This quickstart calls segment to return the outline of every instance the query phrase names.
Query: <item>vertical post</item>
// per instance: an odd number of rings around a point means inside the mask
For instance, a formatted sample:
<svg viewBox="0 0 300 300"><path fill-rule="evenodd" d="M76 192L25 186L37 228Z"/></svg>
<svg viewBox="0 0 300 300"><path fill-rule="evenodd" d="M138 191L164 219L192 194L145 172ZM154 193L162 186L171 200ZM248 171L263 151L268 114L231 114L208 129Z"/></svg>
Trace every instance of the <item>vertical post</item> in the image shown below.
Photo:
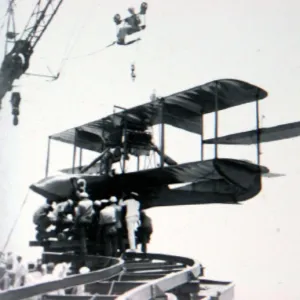
<svg viewBox="0 0 300 300"><path fill-rule="evenodd" d="M203 129L204 125L204 117L201 111L201 119L200 124L201 128L200 129L200 145L201 157L201 161L205 160L204 159L204 143L203 145L204 135L203 137L204 131Z"/></svg>
<svg viewBox="0 0 300 300"><path fill-rule="evenodd" d="M51 136L49 136L48 139L47 155L46 164L45 177L49 176L48 175L49 170L50 158L50 152L51 140Z"/></svg>
<svg viewBox="0 0 300 300"><path fill-rule="evenodd" d="M261 144L260 129L260 123L259 116L260 118L259 105L259 94L260 90L258 89L257 88L256 99L256 140L257 148L256 146L257 152L257 164L260 165L260 159L261 147L260 142Z"/></svg>
<svg viewBox="0 0 300 300"><path fill-rule="evenodd" d="M79 156L79 166L80 170L82 166L82 156L83 152L81 147L80 149Z"/></svg>
<svg viewBox="0 0 300 300"><path fill-rule="evenodd" d="M126 112L125 112L124 116L124 120L123 137L123 160L122 169L122 173L125 173L126 162L127 152L127 121Z"/></svg>
<svg viewBox="0 0 300 300"><path fill-rule="evenodd" d="M76 154L77 146L76 148L77 134L77 128L75 128L75 133L74 142L73 151L73 155L72 170L72 174L74 174L75 170L76 158Z"/></svg>
<svg viewBox="0 0 300 300"><path fill-rule="evenodd" d="M218 81L216 81L215 84L215 115L214 113L215 118L214 137L215 141L214 150L215 157L213 158L217 158L218 156L218 145L217 141L218 137Z"/></svg>
<svg viewBox="0 0 300 300"><path fill-rule="evenodd" d="M137 171L139 171L140 167L140 156L137 156Z"/></svg>
<svg viewBox="0 0 300 300"><path fill-rule="evenodd" d="M164 147L165 139L165 133L164 116L164 99L162 98L160 102L160 123L161 121L160 130L161 128L160 137L160 148L161 153L160 158L160 165L162 169L164 165L164 159L165 151Z"/></svg>

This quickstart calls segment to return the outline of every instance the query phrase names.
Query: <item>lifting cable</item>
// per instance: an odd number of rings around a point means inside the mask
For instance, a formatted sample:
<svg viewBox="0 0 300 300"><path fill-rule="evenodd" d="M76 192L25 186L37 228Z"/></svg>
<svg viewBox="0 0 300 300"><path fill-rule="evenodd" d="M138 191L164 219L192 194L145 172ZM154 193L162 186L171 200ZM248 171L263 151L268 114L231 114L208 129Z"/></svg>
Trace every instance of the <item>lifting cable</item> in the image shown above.
<svg viewBox="0 0 300 300"><path fill-rule="evenodd" d="M17 216L17 217L14 222L9 233L6 241L2 249L2 252L4 252L10 241L12 235L15 229L19 219L22 213L24 207L28 199L29 191L28 191L24 199L22 204L18 215Z"/></svg>
<svg viewBox="0 0 300 300"><path fill-rule="evenodd" d="M83 29L89 23L87 22L92 20L91 16L93 12L94 13L95 13L94 4L90 7L92 8L88 10L82 23L82 24L77 31L77 35L76 32L76 25L74 25L72 36L72 37L66 47L64 53L64 55L61 61L58 73L59 75L66 64L68 60L73 59L69 57L73 51L76 45L77 44ZM73 40L73 43L70 42Z"/></svg>

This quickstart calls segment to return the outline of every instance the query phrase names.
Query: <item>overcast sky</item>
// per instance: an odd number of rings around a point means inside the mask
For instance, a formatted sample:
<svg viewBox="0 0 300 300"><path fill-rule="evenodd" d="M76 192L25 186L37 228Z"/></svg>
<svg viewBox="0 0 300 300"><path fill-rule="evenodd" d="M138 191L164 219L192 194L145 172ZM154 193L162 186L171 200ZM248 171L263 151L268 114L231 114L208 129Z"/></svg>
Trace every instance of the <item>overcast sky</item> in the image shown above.
<svg viewBox="0 0 300 300"><path fill-rule="evenodd" d="M158 95L166 95L219 78L234 78L247 81L266 89L270 96L261 102L262 124L268 126L299 120L300 68L299 2L295 0L285 1L270 0L258 1L218 0L210 1L188 0L164 1L150 0L147 18L147 30L141 35L142 40L138 45L126 48L116 47L88 56L114 40L115 28L112 18L115 13L125 14L128 6L141 4L138 0L89 1L65 0L59 12L37 47L31 61L30 73L47 72L47 65L54 72L58 72L65 54L69 59L64 65L59 80L51 83L41 79L23 77L17 87L22 93L20 124L17 128L12 126L11 108L7 97L0 115L0 169L1 179L0 190L2 201L0 225L0 243L4 244L10 229L18 213L30 184L44 177L47 140L48 135L101 117L112 112L113 104L128 107L148 101L150 93L156 88ZM300 263L300 230L298 185L300 168L299 161L300 138L262 145L262 164L266 165L273 171L288 174L283 178L264 180L264 187L260 195L240 206L218 205L178 208L150 209L155 228L150 251L171 253L198 258L206 267L207 277L215 279L233 280L236 284L236 299L244 300L257 299L299 299L298 274ZM28 240L33 237L32 211L44 200L30 193L21 217L7 249L31 257L34 251L28 252ZM182 163L199 159L199 137L173 129L167 129L167 152ZM220 112L220 135L255 128L254 104ZM53 145L51 160L51 170L72 166L72 148ZM17 32L21 31L36 1L30 0L19 0L16 9ZM255 159L255 147L221 147L220 156L229 157ZM206 116L205 137L213 135L212 116ZM137 80L133 84L130 77L130 65L133 61L136 65ZM4 15L7 1L1 0L0 16ZM207 148L207 159L214 153Z"/></svg>

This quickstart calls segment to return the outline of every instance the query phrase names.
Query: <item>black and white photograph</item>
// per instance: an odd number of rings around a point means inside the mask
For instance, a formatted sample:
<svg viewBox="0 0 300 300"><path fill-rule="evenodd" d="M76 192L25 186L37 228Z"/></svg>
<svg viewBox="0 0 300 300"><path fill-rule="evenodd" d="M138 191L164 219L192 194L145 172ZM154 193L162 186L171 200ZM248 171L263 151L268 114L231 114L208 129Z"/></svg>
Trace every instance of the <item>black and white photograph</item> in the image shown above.
<svg viewBox="0 0 300 300"><path fill-rule="evenodd" d="M300 1L177 0L171 1L147 0L0 0L0 291L0 300L197 300L299 300L300 238L300 206L297 189L300 176L300 33Z"/></svg>

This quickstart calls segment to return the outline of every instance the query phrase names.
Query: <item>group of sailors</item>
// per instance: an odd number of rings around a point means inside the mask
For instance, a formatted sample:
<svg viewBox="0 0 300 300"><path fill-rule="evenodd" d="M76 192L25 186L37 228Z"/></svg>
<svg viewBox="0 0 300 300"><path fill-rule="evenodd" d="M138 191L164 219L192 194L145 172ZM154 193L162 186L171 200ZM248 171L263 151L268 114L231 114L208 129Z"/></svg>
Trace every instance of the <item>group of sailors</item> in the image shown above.
<svg viewBox="0 0 300 300"><path fill-rule="evenodd" d="M17 288L24 285L25 281L25 276L27 272L28 269L21 256L15 256L12 252L8 252L7 255L0 251L0 290L6 290L12 288Z"/></svg>
<svg viewBox="0 0 300 300"><path fill-rule="evenodd" d="M53 263L43 264L41 258L34 262L25 263L21 256L15 256L11 251L6 255L1 252L0 255L0 291L8 290L25 286L38 284L60 279L66 277L70 271L70 264L65 263L55 264ZM50 292L49 294L54 295L65 295L65 290L59 290L54 292ZM28 299L33 300L37 300L41 299L41 296L36 296ZM77 289L78 292L83 290ZM82 273L80 269L78 273ZM77 293L74 291L75 295ZM81 268L85 269L86 267Z"/></svg>
<svg viewBox="0 0 300 300"><path fill-rule="evenodd" d="M59 240L72 240L76 239L81 241L81 249L86 255L87 249L86 241L91 241L96 247L96 253L108 256L116 256L123 253L127 250L137 251L137 244L141 244L141 250L145 253L153 230L151 219L140 208L140 203L137 199L139 195L131 193L118 200L114 195L107 199L92 201L86 191L86 181L80 178L77 182L78 191L76 191L77 199L69 199L59 203L55 203L48 200L34 214L33 221L36 226L37 234L37 239L40 241L47 240L51 237L55 237ZM54 230L48 231L52 226L54 226Z"/></svg>

